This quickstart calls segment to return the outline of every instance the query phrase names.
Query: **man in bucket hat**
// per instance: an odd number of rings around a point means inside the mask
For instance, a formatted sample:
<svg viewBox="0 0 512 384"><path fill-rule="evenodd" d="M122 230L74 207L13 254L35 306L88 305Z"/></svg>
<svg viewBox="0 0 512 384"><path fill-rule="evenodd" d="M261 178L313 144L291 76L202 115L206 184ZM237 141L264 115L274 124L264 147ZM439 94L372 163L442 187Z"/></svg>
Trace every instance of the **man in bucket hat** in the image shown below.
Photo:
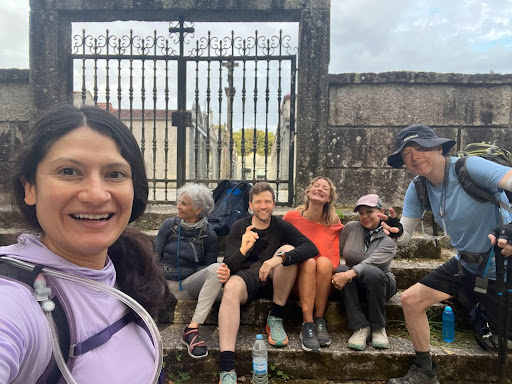
<svg viewBox="0 0 512 384"><path fill-rule="evenodd" d="M496 312L497 300L495 283L496 273L491 251L496 241L502 249L502 254L508 256L512 254L512 224L502 224L511 222L512 215L492 204L479 202L467 194L458 182L455 170L456 157L450 157L446 155L455 144L454 140L438 137L430 127L420 124L407 127L398 134L396 141L396 150L388 158L388 164L394 168L400 168L405 164L406 168L415 174L426 178L426 187L435 220L451 238L451 242L457 253L454 257L433 271L407 290L401 296L401 302L408 331L416 353L415 361L406 375L400 378L389 379L388 383L396 384L400 383L429 384L439 383L436 371L436 366L432 361L430 351L430 329L425 309L434 304L454 297L463 304L481 302L487 310ZM494 193L497 197L506 202L506 196L503 190L512 190L512 169L475 156L466 160L467 172L478 185ZM405 245L411 239L414 229L419 222L425 209L416 194L415 185L412 181L406 192L401 222L403 226L403 234L398 239L398 245ZM487 265L489 259L487 294L474 292L480 265ZM496 323L496 317L488 313L489 319ZM383 222L383 228L391 230L387 224Z"/></svg>

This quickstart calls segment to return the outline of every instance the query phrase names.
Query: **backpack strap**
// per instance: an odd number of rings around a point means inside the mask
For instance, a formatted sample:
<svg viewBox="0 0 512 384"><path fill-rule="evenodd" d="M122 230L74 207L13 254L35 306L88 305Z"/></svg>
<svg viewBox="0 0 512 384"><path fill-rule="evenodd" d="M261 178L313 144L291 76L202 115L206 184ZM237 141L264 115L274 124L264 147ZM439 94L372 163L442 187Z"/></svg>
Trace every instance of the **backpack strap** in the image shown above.
<svg viewBox="0 0 512 384"><path fill-rule="evenodd" d="M96 348L104 344L109 341L114 334L115 334L131 322L136 320L135 315L130 310L130 312L118 320L114 323L108 326L104 329L84 341L71 345L69 355L70 358L75 358Z"/></svg>
<svg viewBox="0 0 512 384"><path fill-rule="evenodd" d="M59 345L65 361L68 361L70 346L70 330L68 320L63 306L56 295L52 300L55 304L55 308L52 312L59 338ZM0 275L8 279L20 282L33 291L33 287L35 280L44 266L38 265L31 271L22 268L16 265L7 262L0 258ZM42 376L38 379L38 383L51 384L57 384L62 376L60 370L53 357L52 357Z"/></svg>
<svg viewBox="0 0 512 384"><path fill-rule="evenodd" d="M455 166L455 170L458 180L464 191L474 199L482 203L489 202L495 205L499 208L503 208L512 213L512 209L509 205L498 198L495 195L484 188L481 187L472 179L467 170L466 164L467 156L457 159Z"/></svg>
<svg viewBox="0 0 512 384"><path fill-rule="evenodd" d="M431 211L431 206L428 194L427 185L427 181L425 176L416 176L413 180L415 187L416 194L418 199L426 211Z"/></svg>

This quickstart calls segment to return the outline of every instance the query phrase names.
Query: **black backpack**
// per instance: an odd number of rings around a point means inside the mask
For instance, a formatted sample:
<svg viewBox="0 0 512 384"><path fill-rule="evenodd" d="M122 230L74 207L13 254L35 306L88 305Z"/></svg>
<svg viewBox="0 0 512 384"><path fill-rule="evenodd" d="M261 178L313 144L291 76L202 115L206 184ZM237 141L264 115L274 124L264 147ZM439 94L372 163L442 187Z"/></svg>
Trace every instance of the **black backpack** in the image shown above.
<svg viewBox="0 0 512 384"><path fill-rule="evenodd" d="M232 225L236 221L244 217L248 216L249 198L249 191L252 185L246 181L222 180L213 192L213 196L215 204L214 208L208 217L208 221L218 236L223 236L228 235Z"/></svg>

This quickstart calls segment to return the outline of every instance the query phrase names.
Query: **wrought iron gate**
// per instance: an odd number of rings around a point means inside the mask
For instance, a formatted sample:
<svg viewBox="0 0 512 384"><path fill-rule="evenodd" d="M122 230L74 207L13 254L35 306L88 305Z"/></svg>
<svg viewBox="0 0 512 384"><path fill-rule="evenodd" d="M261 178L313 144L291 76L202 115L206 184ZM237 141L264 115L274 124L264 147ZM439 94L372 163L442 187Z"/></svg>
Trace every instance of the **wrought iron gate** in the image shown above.
<svg viewBox="0 0 512 384"><path fill-rule="evenodd" d="M157 31L146 38L130 34L117 37L106 30L105 35L93 36L84 31L79 35L75 35L72 56L74 71L75 102L83 104L96 104L109 110L128 125L139 142L146 162L152 201L162 203L174 202L175 196L172 192L187 182L202 182L214 187L222 178L243 179L253 182L266 180L275 187L278 204L292 205L294 193L294 166L296 49L290 46L290 36L280 34L269 38L256 34L247 38L236 37L234 33L224 38L212 37L209 30L207 36L196 40L194 45L187 45L195 29L193 23L181 21L169 23L169 38L157 35ZM192 108L187 108L187 97L193 100ZM237 87L242 91L237 95Z"/></svg>

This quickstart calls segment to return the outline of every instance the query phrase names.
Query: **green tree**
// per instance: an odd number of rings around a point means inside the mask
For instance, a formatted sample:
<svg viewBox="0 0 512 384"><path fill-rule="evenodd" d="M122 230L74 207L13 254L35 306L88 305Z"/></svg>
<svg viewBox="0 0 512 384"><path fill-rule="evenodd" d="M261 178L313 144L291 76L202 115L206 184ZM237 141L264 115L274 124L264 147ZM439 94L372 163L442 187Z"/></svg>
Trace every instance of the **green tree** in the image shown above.
<svg viewBox="0 0 512 384"><path fill-rule="evenodd" d="M265 130L256 129L256 153L263 156L265 153ZM254 129L250 128L245 130L245 156L252 154L253 150ZM242 141L242 130L237 131L233 132L233 138L238 155L241 155ZM268 130L268 142L267 155L270 155L271 150L274 139L274 133Z"/></svg>

